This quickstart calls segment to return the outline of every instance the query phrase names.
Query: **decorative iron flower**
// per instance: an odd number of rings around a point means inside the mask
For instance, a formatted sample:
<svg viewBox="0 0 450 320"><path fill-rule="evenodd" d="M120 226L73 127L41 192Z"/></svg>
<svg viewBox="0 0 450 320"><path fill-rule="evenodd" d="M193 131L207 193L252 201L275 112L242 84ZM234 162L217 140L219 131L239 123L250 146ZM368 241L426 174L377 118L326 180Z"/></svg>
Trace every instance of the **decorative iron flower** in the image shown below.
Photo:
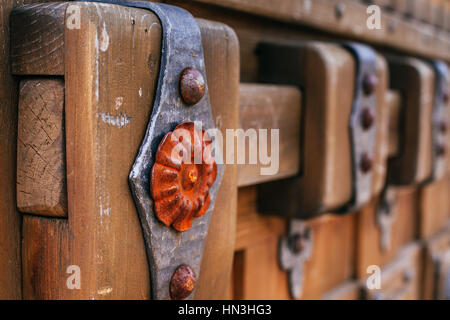
<svg viewBox="0 0 450 320"><path fill-rule="evenodd" d="M158 219L167 226L172 225L177 231L187 231L192 225L193 218L201 217L208 210L210 203L209 190L215 181L217 173L217 165L211 154L212 144L205 131L196 129L193 122L185 122L178 125L173 131L166 134L159 145L151 174L150 187L151 195L154 201L155 212Z"/></svg>

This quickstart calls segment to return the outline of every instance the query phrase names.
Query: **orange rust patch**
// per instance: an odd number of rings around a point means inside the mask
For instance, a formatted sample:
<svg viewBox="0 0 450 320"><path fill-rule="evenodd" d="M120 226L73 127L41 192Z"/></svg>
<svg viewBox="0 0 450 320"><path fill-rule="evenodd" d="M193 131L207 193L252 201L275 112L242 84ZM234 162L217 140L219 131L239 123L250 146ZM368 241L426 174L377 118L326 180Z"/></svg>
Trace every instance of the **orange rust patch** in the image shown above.
<svg viewBox="0 0 450 320"><path fill-rule="evenodd" d="M160 143L156 155L155 163L152 169L150 183L151 195L154 201L155 213L158 219L167 226L172 225L177 231L187 231L192 225L193 219L201 216L208 210L210 203L209 190L214 183L217 175L217 166L211 155L211 141L204 137L205 131L195 129L193 122L185 122L178 125L173 132L167 133ZM195 154L201 156L201 163L195 163Z"/></svg>

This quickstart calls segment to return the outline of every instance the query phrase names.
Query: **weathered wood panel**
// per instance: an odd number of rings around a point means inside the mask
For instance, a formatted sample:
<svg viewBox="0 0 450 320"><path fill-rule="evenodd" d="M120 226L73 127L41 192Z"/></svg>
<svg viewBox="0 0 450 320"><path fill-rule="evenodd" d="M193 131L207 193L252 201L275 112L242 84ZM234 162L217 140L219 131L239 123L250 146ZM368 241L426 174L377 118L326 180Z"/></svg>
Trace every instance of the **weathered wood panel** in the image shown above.
<svg viewBox="0 0 450 320"><path fill-rule="evenodd" d="M246 141L245 150L239 150L245 152L246 160L246 165L238 165L238 186L245 186L288 177L297 175L301 166L300 161L301 147L300 143L301 119L301 95L299 89L294 87L289 86L256 84L241 84L240 89L240 127L245 131L252 129L257 131L260 129L267 130L268 136L267 143L271 147L271 130L275 129L279 131L278 164L278 173L269 175L261 175L261 168L266 168L271 164L262 164L258 155L259 149L249 147L251 141ZM257 160L257 164L249 164L249 161L254 156ZM269 146L267 150L267 155L273 155L273 152Z"/></svg>
<svg viewBox="0 0 450 320"><path fill-rule="evenodd" d="M257 211L256 201L257 193L256 185L239 189L238 204L238 215L236 241L236 256L234 265L233 282L235 299L290 299L288 287L287 274L281 270L278 264L278 242L280 238L286 231L286 220L281 218L261 216ZM312 229L312 256L306 264L302 299L319 299L328 291L345 281L351 279L355 272L354 267L356 220L355 214L340 216L327 215L304 222ZM333 272L329 270L329 265L333 265Z"/></svg>
<svg viewBox="0 0 450 320"><path fill-rule="evenodd" d="M22 80L20 87L18 111L17 183L17 206L20 211L26 213L48 216L63 217L67 216L67 204L65 158L64 112L64 81L59 79L40 78L42 79Z"/></svg>
<svg viewBox="0 0 450 320"><path fill-rule="evenodd" d="M449 50L450 40L446 33L415 20L411 21L398 14L385 11L381 14L381 29L369 29L366 24L369 16L366 12L368 4L347 0L287 0L279 1L275 7L271 0L258 1L248 0L195 0L199 2L211 4L253 14L294 24L304 25L334 34L343 35L374 44L380 44L415 54L450 60ZM442 2L435 8L432 20L433 24L441 26L444 20L442 16L443 9ZM405 0L402 4L406 13L412 7ZM396 7L398 12L403 11L401 7Z"/></svg>
<svg viewBox="0 0 450 320"><path fill-rule="evenodd" d="M201 268L201 272L195 297L197 299L223 299L227 297L229 288L235 242L236 213L237 209L237 165L227 164L216 200L213 214L210 224L205 246ZM224 24L198 19L197 21L201 30L211 107L216 126L225 137L226 129L234 129L238 128L239 114L239 44L234 31Z"/></svg>
<svg viewBox="0 0 450 320"><path fill-rule="evenodd" d="M396 195L392 213L393 217L390 234L390 244L387 249L383 249L381 245L381 235L379 226L377 222L376 215L379 204L379 199L374 199L371 204L359 212L357 216L357 237L356 244L357 248L356 255L356 274L358 278L364 278L367 274L367 266L374 265L383 266L393 259L398 252L402 247L416 238L418 225L418 192L417 187L399 187L395 189Z"/></svg>
<svg viewBox="0 0 450 320"><path fill-rule="evenodd" d="M66 10L69 4L68 2L60 3L57 2L44 5L31 5L19 8L13 12L11 27L14 31L11 35L12 44L11 53L11 68L13 73L17 75L64 75L64 30L65 26L64 22Z"/></svg>
<svg viewBox="0 0 450 320"><path fill-rule="evenodd" d="M65 28L65 101L67 145L67 169L61 180L67 175L68 201L68 221L26 218L24 224L24 243L23 256L26 261L24 272L26 298L110 298L148 298L150 287L142 236L136 210L129 190L127 178L150 115L159 63L161 29L157 17L146 11L109 5L84 3L79 5L82 19L87 20L80 30ZM225 135L225 129L238 127L239 55L237 38L232 30L224 25L199 19L198 23L202 32L212 109L216 124ZM237 190L236 166L228 165L226 170L216 204L207 240L197 294L201 298L223 298L228 294L229 276L232 264ZM76 260L84 279L80 290L69 291L60 277L69 277L65 273L66 264ZM77 55L69 54L79 47ZM53 255L62 253L56 260ZM45 119L49 126L52 119ZM91 46L80 46L88 42ZM52 60L44 57L43 62ZM64 153L59 147L59 155Z"/></svg>
<svg viewBox="0 0 450 320"><path fill-rule="evenodd" d="M420 192L420 197L418 205L419 207L419 234L422 239L426 239L441 230L450 217L450 201L449 197L450 189L450 182L448 177L422 186Z"/></svg>

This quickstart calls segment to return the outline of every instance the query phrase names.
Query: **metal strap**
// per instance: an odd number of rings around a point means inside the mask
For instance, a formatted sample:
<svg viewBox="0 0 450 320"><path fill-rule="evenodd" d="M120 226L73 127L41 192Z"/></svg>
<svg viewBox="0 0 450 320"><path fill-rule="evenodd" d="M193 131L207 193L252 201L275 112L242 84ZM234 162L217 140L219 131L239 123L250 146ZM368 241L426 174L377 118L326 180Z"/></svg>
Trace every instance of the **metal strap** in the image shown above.
<svg viewBox="0 0 450 320"><path fill-rule="evenodd" d="M362 169L364 158L369 156L368 161L373 161L375 155L376 139L376 130L377 126L376 121L368 128L363 128L361 121L363 114L367 109L374 115L378 114L376 109L377 103L375 93L367 94L364 91L364 85L365 77L372 75L376 75L376 54L374 50L368 46L357 43L343 43L342 46L346 49L351 52L355 59L356 67L354 96L349 125L349 131L352 149L352 160L353 192L351 201L346 205L336 211L341 213L354 211L360 208L370 200L372 187L373 168L366 172Z"/></svg>
<svg viewBox="0 0 450 320"><path fill-rule="evenodd" d="M446 102L444 98L449 86L449 73L447 65L441 61L433 60L431 64L435 73L435 87L432 116L432 128L433 150L432 155L433 163L432 174L429 180L436 180L443 177L447 171L446 164L446 157L444 156L447 137L446 134L446 130L442 130L443 125L448 126L448 106L446 109Z"/></svg>

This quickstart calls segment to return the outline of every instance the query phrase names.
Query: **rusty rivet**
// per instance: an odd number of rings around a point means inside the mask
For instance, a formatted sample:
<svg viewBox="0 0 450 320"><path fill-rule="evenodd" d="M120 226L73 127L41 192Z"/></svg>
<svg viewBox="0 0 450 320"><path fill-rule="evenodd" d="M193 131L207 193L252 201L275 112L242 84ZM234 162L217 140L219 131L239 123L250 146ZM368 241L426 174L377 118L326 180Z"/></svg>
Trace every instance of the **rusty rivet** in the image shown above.
<svg viewBox="0 0 450 320"><path fill-rule="evenodd" d="M372 74L366 74L363 80L363 89L365 94L368 95L372 94L373 93L378 82L376 75Z"/></svg>
<svg viewBox="0 0 450 320"><path fill-rule="evenodd" d="M361 115L361 123L364 130L368 130L373 124L375 121L375 117L371 110L367 107L363 110L363 111Z"/></svg>
<svg viewBox="0 0 450 320"><path fill-rule="evenodd" d="M403 281L407 283L411 282L413 279L414 274L413 270L409 269L407 270L405 270L403 274Z"/></svg>
<svg viewBox="0 0 450 320"><path fill-rule="evenodd" d="M205 81L202 74L196 69L191 67L187 67L181 72L179 80L179 88L181 96L184 102L188 105L193 105L199 102L203 96L205 92Z"/></svg>
<svg viewBox="0 0 450 320"><path fill-rule="evenodd" d="M441 132L442 133L446 133L447 131L447 123L443 121L442 121L439 126L439 128Z"/></svg>
<svg viewBox="0 0 450 320"><path fill-rule="evenodd" d="M302 233L296 233L289 236L288 240L288 244L292 251L297 254L305 250L307 242L310 240L311 236L311 231L309 227L306 227Z"/></svg>
<svg viewBox="0 0 450 320"><path fill-rule="evenodd" d="M299 253L304 250L305 246L304 240L302 236L300 234L296 233L297 234L291 235L288 239L288 244L291 249L294 253Z"/></svg>
<svg viewBox="0 0 450 320"><path fill-rule="evenodd" d="M337 19L341 19L343 16L345 11L345 7L346 8L344 3L338 3L335 8L335 15Z"/></svg>
<svg viewBox="0 0 450 320"><path fill-rule="evenodd" d="M436 147L436 153L438 157L444 156L446 152L446 149L444 145L441 144Z"/></svg>
<svg viewBox="0 0 450 320"><path fill-rule="evenodd" d="M364 153L361 157L360 165L360 169L361 169L363 173L367 173L368 172L372 169L373 161L371 157L366 153Z"/></svg>
<svg viewBox="0 0 450 320"><path fill-rule="evenodd" d="M194 271L187 265L180 265L177 269L172 276L170 283L170 295L173 300L182 300L188 297L193 291L195 287L196 281L196 277Z"/></svg>

